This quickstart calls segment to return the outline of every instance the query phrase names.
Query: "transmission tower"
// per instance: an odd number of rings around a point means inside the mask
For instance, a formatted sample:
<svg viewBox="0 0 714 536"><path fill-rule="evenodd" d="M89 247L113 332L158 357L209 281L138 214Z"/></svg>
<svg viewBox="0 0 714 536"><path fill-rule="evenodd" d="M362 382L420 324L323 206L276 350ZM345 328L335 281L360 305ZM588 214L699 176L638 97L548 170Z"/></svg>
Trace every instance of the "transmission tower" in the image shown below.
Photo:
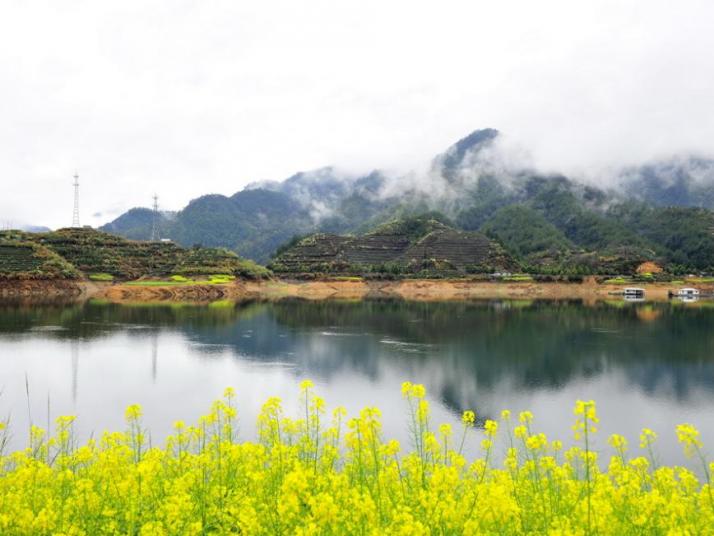
<svg viewBox="0 0 714 536"><path fill-rule="evenodd" d="M79 184L78 179L79 177L77 172L75 172L74 177L74 184L73 182L74 189L74 203L73 214L72 227L78 228L80 227L79 210Z"/></svg>
<svg viewBox="0 0 714 536"><path fill-rule="evenodd" d="M159 217L158 206L158 196L154 193L153 200L153 213L152 224L151 241L158 241L160 237L159 236L158 221Z"/></svg>

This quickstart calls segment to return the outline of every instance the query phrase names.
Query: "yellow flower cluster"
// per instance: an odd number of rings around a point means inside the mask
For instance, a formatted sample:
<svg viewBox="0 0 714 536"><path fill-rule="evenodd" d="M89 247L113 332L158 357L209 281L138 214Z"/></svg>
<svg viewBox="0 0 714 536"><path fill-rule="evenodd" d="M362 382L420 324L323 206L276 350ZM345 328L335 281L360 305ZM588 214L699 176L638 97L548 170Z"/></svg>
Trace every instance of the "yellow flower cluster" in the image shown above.
<svg viewBox="0 0 714 536"><path fill-rule="evenodd" d="M404 384L402 392L409 409L412 446L404 453L398 441L383 439L379 409L367 408L349 421L342 407L329 414L308 380L299 389L305 413L296 419L285 415L279 398L268 398L259 416L257 442L238 441L234 391L229 390L194 427L179 421L163 447L151 446L141 420L141 407L132 405L126 412L127 429L78 446L73 431L74 417L59 417L53 437L34 427L27 449L7 454L2 451L9 428L0 426L0 535L89 535L294 534L299 535L596 534L711 534L714 526L714 501L710 476L714 465L706 463L698 431L690 424L678 426L677 433L687 452L702 459L701 475L682 467L656 467L652 453L655 434L646 429L640 437L647 456L628 457L626 440L614 435L608 441L614 451L608 463L601 463L586 439L596 431L597 416L594 402L577 402L575 410L578 445L563 451L563 444L532 430L534 418L530 412L520 413L518 426L512 430L509 411L502 412L500 421L486 419L481 425L472 411L465 411L458 434L448 425L432 426L424 386ZM474 460L463 456L464 441L477 434L482 437L483 455ZM495 455L500 441L506 446L505 456Z"/></svg>

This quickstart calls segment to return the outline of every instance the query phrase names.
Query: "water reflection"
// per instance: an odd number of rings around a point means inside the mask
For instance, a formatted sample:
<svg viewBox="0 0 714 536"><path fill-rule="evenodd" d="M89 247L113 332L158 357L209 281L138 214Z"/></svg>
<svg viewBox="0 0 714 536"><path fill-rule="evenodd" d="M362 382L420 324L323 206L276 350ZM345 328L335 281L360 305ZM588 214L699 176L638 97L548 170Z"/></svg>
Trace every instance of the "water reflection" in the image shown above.
<svg viewBox="0 0 714 536"><path fill-rule="evenodd" d="M273 304L254 304L236 311L239 322L186 327L187 336L209 355L218 346L231 349L236 355L264 361L289 361L327 381L334 375L343 372L357 373L376 380L384 363L396 360L410 373L417 372L427 378L439 378L439 384L432 386L457 410L473 406L475 401L463 394L473 390L492 389L503 382L517 389L558 389L578 378L590 378L620 369L634 386L647 393L684 400L699 386L711 391L714 387L712 311L707 309L685 311L665 305L645 305L634 307L615 307L605 304L587 309L576 303L535 303L524 306L506 306L502 303L434 304L423 303L371 302L360 304L327 302L321 303L292 302Z"/></svg>
<svg viewBox="0 0 714 536"><path fill-rule="evenodd" d="M327 382L335 374L347 372L378 380L383 363L397 360L408 372L420 370L427 377L439 377L440 384L434 386L457 410L474 405L464 394L472 388L491 389L504 381L519 389L559 388L577 378L590 378L620 368L634 386L647 393L684 400L698 387L714 390L713 322L714 310L709 308L685 309L664 304L649 304L620 306L604 303L588 308L576 302L525 302L411 303L390 301L346 302L323 302L289 301L274 303L223 304L219 307L169 306L132 307L91 303L70 307L0 307L0 333L6 341L16 337L71 340L72 390L75 396L80 342L106 339L119 332L150 339L151 377L156 382L159 331L183 333L197 354L209 358L229 350L236 358L270 362L289 362Z"/></svg>
<svg viewBox="0 0 714 536"><path fill-rule="evenodd" d="M73 410L94 420L91 430L106 422L106 414L120 404L139 401L156 413L156 422L197 414L228 384L237 384L251 398L247 421L251 422L260 403L272 393L290 398L300 377L313 377L332 401L357 407L376 403L389 413L385 425L390 435L402 435L398 383L407 379L427 384L441 417L455 419L463 409L477 408L482 419L495 416L505 407L534 410L541 418L541 427L561 436L569 431L570 409L575 398L596 398L610 419L610 429L634 433L647 424L669 433L677 422L693 420L703 428L705 437L714 439L714 423L709 409L714 401L714 310L707 301L694 304L602 303L586 307L577 302L504 301L449 303L411 303L392 301L338 302L219 303L210 307L164 305L133 307L94 303L80 305L35 307L18 304L0 307L0 365L7 394L2 403L19 415L24 397L15 384L22 370L38 385L35 391L59 390L57 411L62 411L63 380L57 378L52 352L68 345L71 364L69 387ZM674 457L677 450L673 440L665 440L663 457Z"/></svg>
<svg viewBox="0 0 714 536"><path fill-rule="evenodd" d="M79 360L79 340L72 340L70 347L71 349L71 359L72 391L72 400L76 405L77 396L77 392Z"/></svg>

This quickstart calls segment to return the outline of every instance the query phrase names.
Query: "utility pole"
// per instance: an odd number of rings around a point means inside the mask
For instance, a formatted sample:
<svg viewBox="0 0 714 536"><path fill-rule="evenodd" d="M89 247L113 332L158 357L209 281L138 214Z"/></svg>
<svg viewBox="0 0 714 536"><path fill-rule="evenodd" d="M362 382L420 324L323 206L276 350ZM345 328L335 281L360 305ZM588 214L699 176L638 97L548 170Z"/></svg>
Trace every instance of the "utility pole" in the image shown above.
<svg viewBox="0 0 714 536"><path fill-rule="evenodd" d="M158 221L159 217L158 204L158 198L157 194L154 194L153 199L153 215L152 224L151 241L159 241L160 237L159 234Z"/></svg>
<svg viewBox="0 0 714 536"><path fill-rule="evenodd" d="M79 209L79 184L78 179L79 177L77 172L75 172L74 177L74 184L73 182L74 190L74 203L73 214L72 227L76 228L80 228Z"/></svg>

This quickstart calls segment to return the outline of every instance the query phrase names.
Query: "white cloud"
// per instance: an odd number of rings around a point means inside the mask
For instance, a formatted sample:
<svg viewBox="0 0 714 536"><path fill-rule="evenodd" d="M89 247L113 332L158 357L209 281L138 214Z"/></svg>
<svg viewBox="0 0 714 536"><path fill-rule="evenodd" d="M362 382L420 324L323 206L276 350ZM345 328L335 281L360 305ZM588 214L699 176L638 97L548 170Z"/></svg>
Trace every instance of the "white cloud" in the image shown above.
<svg viewBox="0 0 714 536"><path fill-rule="evenodd" d="M136 205L148 205L155 190L164 208L180 208L191 198L210 192L230 194L252 181L284 178L297 171L333 164L354 172L379 167L402 171L416 167L471 130L488 126L498 128L517 144L530 148L537 166L591 174L602 168L685 151L714 154L714 34L708 30L714 7L707 1L501 1L279 1L55 1L9 0L0 4L0 220L59 226L71 223L73 170L80 170L84 223L98 223Z"/></svg>

